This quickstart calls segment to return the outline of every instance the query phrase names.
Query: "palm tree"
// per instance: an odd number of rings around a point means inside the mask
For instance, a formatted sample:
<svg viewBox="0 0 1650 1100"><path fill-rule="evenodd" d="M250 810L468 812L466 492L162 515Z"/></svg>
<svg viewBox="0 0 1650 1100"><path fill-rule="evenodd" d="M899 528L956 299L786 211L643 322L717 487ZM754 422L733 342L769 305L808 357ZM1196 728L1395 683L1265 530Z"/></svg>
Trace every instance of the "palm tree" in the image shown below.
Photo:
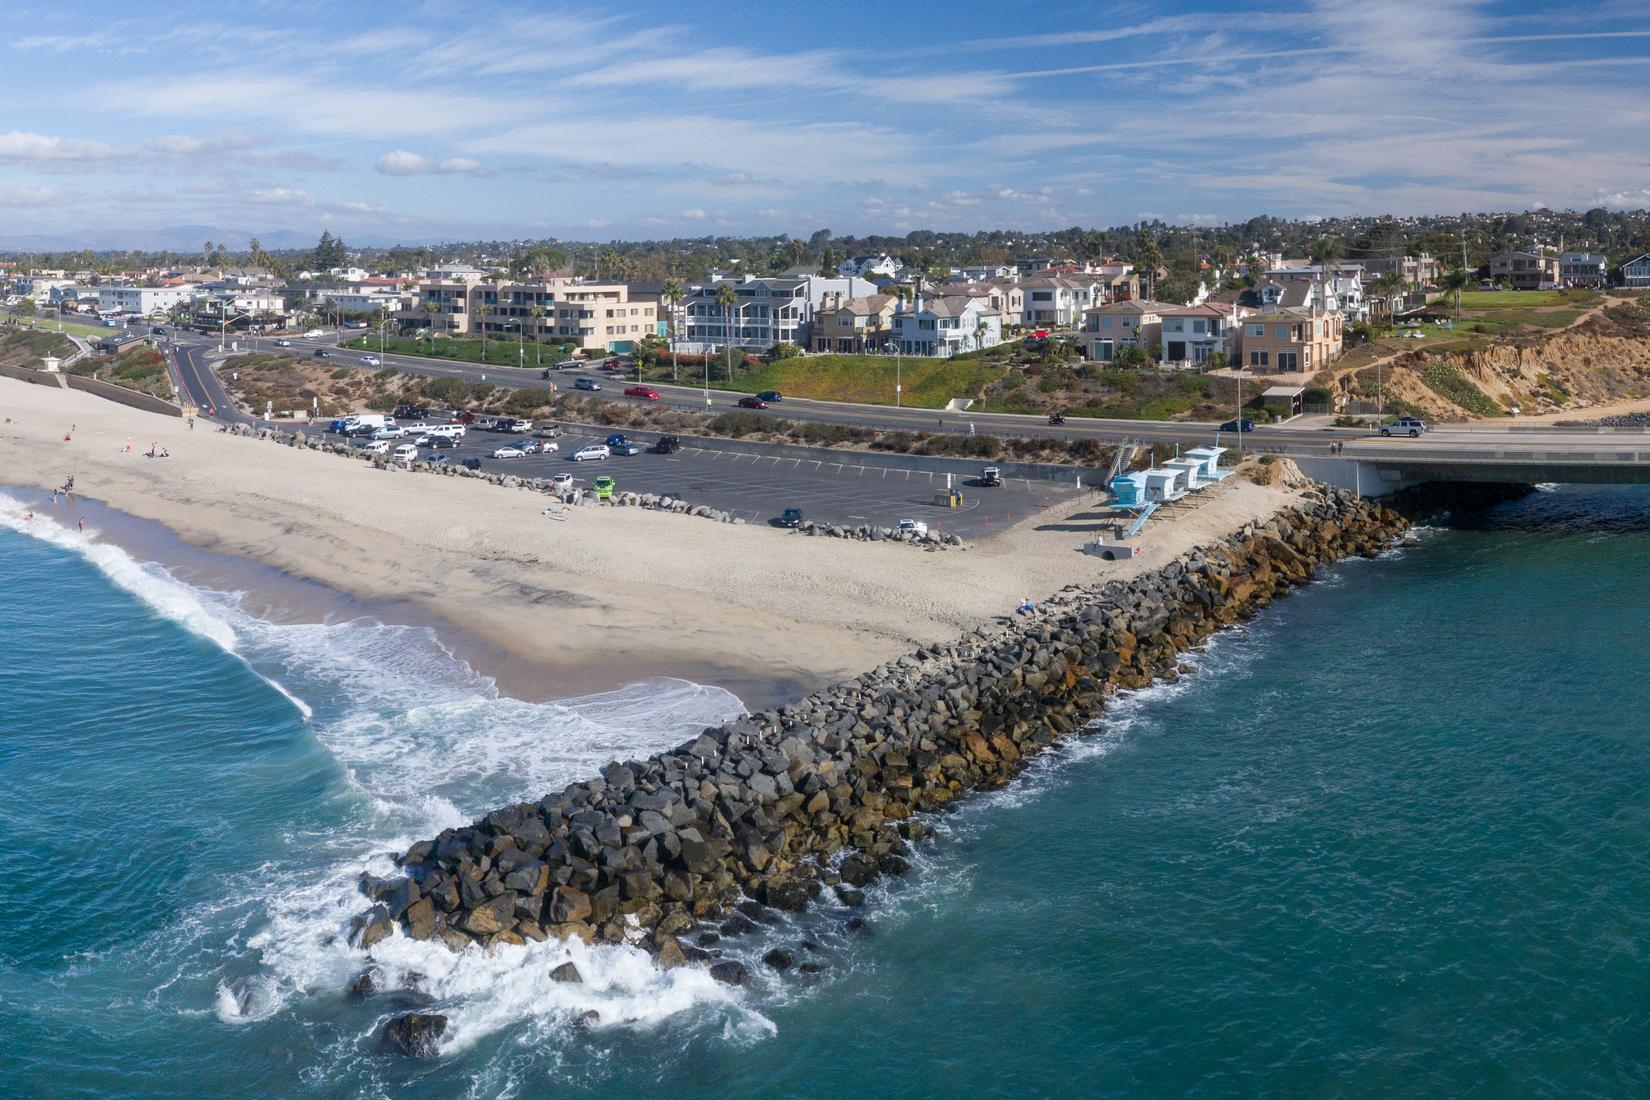
<svg viewBox="0 0 1650 1100"><path fill-rule="evenodd" d="M738 296L731 283L724 282L719 285L715 294L715 301L722 308L725 332L728 338L727 345L727 362L728 378L730 385L733 379L731 358L733 343L733 335L731 311L737 304Z"/></svg>
<svg viewBox="0 0 1650 1100"><path fill-rule="evenodd" d="M436 317L442 307L434 300L425 300L422 305L423 310L429 315L428 330L432 353L434 349L434 341L436 329Z"/></svg>
<svg viewBox="0 0 1650 1100"><path fill-rule="evenodd" d="M541 322L546 313L545 309L542 304L535 304L529 308L528 313L534 324L535 366L541 365L541 348L540 344L541 334Z"/></svg>
<svg viewBox="0 0 1650 1100"><path fill-rule="evenodd" d="M1471 285L1472 275L1464 269L1457 268L1451 270L1442 278L1441 285L1445 291L1453 292L1455 307L1455 315L1456 325L1460 324L1461 300L1461 292Z"/></svg>
<svg viewBox="0 0 1650 1100"><path fill-rule="evenodd" d="M661 296L667 308L667 331L670 341L672 357L672 381L678 381L678 362L675 318L677 309L684 296L683 286L679 280L673 277L665 281Z"/></svg>
<svg viewBox="0 0 1650 1100"><path fill-rule="evenodd" d="M471 311L472 326L479 332L481 341L481 359L484 363L486 359L487 344L485 324L485 306L482 300L482 294L478 291L474 305Z"/></svg>

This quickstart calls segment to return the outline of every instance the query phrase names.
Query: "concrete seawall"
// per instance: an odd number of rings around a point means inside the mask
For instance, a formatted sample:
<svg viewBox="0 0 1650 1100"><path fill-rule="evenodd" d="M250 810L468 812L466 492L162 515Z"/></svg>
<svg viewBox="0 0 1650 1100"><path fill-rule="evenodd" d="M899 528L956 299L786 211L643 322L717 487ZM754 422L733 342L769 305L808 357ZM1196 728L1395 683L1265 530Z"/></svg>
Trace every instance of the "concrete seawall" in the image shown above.
<svg viewBox="0 0 1650 1100"><path fill-rule="evenodd" d="M371 903L350 931L362 948L396 934L441 941L453 949L563 937L644 944L665 967L710 958L677 938L722 916L743 899L797 911L827 890L853 905L861 888L879 875L904 872L908 845L927 835L920 814L941 809L973 790L1004 786L1036 753L1095 718L1113 692L1174 676L1179 653L1311 580L1316 567L1346 556L1379 552L1418 517L1452 507L1496 503L1523 491L1506 487L1423 486L1387 503L1367 503L1338 488L1313 488L1299 506L1131 581L1068 587L1013 623L986 625L949 644L924 648L797 702L722 725L650 759L611 764L597 776L536 801L500 808L476 823L415 844L398 859L405 878L362 882Z"/></svg>

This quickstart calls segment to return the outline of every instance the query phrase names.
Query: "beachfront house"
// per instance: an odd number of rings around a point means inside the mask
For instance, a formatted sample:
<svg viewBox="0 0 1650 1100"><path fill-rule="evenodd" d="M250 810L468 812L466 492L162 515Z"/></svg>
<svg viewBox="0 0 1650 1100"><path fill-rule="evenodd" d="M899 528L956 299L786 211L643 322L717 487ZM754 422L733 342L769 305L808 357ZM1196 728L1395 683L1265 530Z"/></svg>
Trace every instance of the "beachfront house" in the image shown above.
<svg viewBox="0 0 1650 1100"><path fill-rule="evenodd" d="M1080 340L1086 358L1099 362L1112 362L1123 347L1135 344L1143 349L1157 346L1161 336L1162 314L1173 307L1146 300L1128 300L1091 307L1084 312Z"/></svg>
<svg viewBox="0 0 1650 1100"><path fill-rule="evenodd" d="M1217 353L1231 362L1235 349L1234 308L1204 304L1165 308L1160 312L1160 339L1163 352L1162 360L1165 365L1201 366ZM1251 311L1241 310L1240 315Z"/></svg>
<svg viewBox="0 0 1650 1100"><path fill-rule="evenodd" d="M1242 323L1240 342L1241 363L1258 372L1311 373L1324 368L1340 354L1343 340L1343 323L1340 313L1313 309L1279 309L1246 317Z"/></svg>
<svg viewBox="0 0 1650 1100"><path fill-rule="evenodd" d="M1559 274L1562 285L1566 287L1596 287L1604 285L1608 276L1608 260L1605 255L1585 252L1563 252L1559 258Z"/></svg>
<svg viewBox="0 0 1650 1100"><path fill-rule="evenodd" d="M1506 283L1516 290L1536 290L1556 287L1559 282L1559 259L1545 252L1506 251L1492 254L1489 265L1489 278L1496 284Z"/></svg>
<svg viewBox="0 0 1650 1100"><path fill-rule="evenodd" d="M1002 317L982 298L962 296L929 297L919 294L908 309L902 309L892 317L894 345L902 355L944 357L995 346L1002 340Z"/></svg>
<svg viewBox="0 0 1650 1100"><path fill-rule="evenodd" d="M895 295L875 294L857 298L846 298L839 292L831 292L815 313L811 328L809 350L816 353L877 353L885 348L893 333L893 319L899 299Z"/></svg>
<svg viewBox="0 0 1650 1100"><path fill-rule="evenodd" d="M1619 280L1621 287L1650 288L1650 253L1639 255L1624 262L1619 269Z"/></svg>

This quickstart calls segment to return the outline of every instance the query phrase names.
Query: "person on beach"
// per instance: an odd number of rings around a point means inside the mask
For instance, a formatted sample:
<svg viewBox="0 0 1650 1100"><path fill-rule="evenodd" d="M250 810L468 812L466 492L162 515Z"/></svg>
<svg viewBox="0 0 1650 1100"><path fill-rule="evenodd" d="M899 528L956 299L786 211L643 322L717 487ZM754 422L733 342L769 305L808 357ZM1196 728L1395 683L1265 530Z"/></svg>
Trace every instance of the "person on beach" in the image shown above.
<svg viewBox="0 0 1650 1100"><path fill-rule="evenodd" d="M1033 602L1030 597L1025 597L1017 609L1018 614L1028 615L1035 613L1035 607Z"/></svg>
<svg viewBox="0 0 1650 1100"><path fill-rule="evenodd" d="M194 417L190 416L188 419L188 426L189 430L193 430L195 424Z"/></svg>
<svg viewBox="0 0 1650 1100"><path fill-rule="evenodd" d="M84 535L84 517L79 517L78 522L78 528L80 533Z"/></svg>

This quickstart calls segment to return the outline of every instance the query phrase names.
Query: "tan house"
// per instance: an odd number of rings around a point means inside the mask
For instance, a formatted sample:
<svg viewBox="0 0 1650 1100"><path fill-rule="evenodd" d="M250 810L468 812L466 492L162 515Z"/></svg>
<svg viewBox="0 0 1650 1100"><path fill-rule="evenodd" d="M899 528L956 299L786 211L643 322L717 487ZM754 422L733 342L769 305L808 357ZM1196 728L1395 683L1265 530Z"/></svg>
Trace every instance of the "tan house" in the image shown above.
<svg viewBox="0 0 1650 1100"><path fill-rule="evenodd" d="M1157 302L1142 300L1125 300L1092 307L1084 311L1080 339L1086 359L1101 362L1112 362L1121 348L1136 344L1144 349L1159 346L1162 333L1162 317L1165 312L1175 308Z"/></svg>
<svg viewBox="0 0 1650 1100"><path fill-rule="evenodd" d="M884 350L892 334L892 321L899 299L892 294L875 294L864 297L846 298L839 291L826 294L821 306L814 312L809 350L818 353L864 353Z"/></svg>
<svg viewBox="0 0 1650 1100"><path fill-rule="evenodd" d="M993 279L981 281L943 284L935 288L936 292L948 296L963 296L984 298L989 306L1000 314L1009 325L1017 323L1024 309L1024 290L1016 281L1004 279Z"/></svg>
<svg viewBox="0 0 1650 1100"><path fill-rule="evenodd" d="M1248 369L1266 373L1311 373L1324 368L1340 355L1343 341L1342 316L1339 312L1287 308L1248 316L1242 319L1241 350L1242 362Z"/></svg>
<svg viewBox="0 0 1650 1100"><path fill-rule="evenodd" d="M1516 290L1535 290L1553 288L1559 285L1559 258L1544 251L1538 252L1509 251L1492 254L1489 265L1489 278L1496 283L1508 282Z"/></svg>

